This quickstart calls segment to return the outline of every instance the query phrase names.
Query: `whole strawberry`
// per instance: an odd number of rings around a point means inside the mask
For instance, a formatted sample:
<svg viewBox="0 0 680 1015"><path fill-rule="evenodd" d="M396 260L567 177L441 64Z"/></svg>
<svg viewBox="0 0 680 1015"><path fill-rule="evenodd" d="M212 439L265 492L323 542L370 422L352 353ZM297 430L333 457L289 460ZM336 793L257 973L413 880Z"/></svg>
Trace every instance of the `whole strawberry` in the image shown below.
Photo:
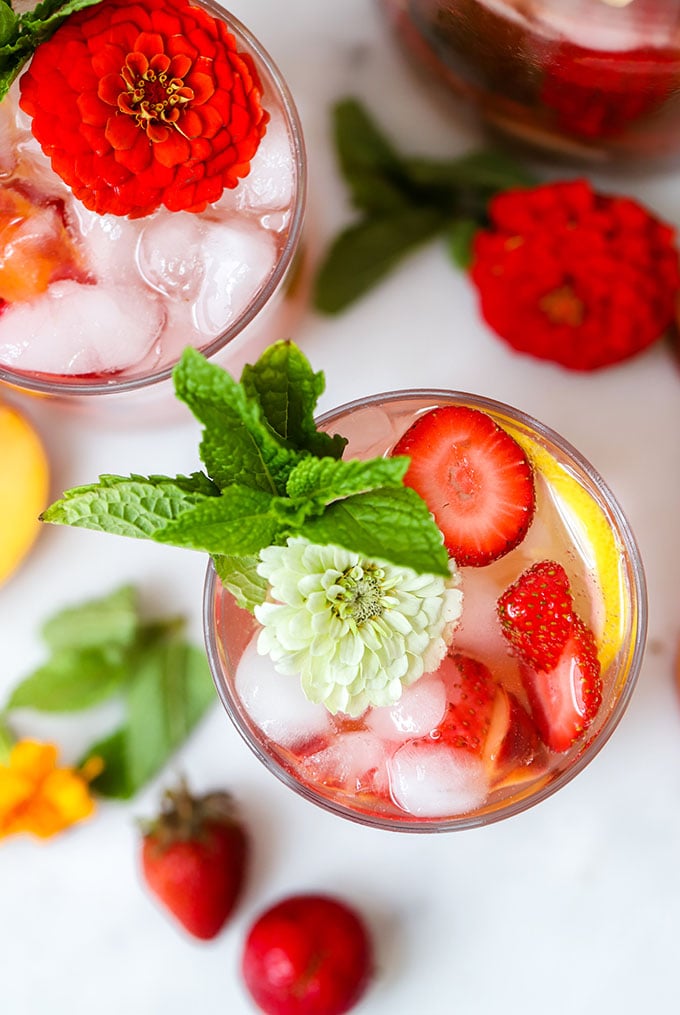
<svg viewBox="0 0 680 1015"><path fill-rule="evenodd" d="M152 893L192 936L204 940L214 938L222 928L235 907L245 878L248 850L248 839L243 827L235 816L231 798L225 792L213 792L200 797L193 797L185 784L181 783L177 788L166 790L158 817L144 826L141 860L144 879Z"/></svg>
<svg viewBox="0 0 680 1015"><path fill-rule="evenodd" d="M325 895L308 894L288 897L261 914L249 930L244 947L241 967L244 981L254 1001L266 1015L342 1015L354 1007L365 993L373 973L373 953L371 940L365 924L357 912L341 900Z"/></svg>

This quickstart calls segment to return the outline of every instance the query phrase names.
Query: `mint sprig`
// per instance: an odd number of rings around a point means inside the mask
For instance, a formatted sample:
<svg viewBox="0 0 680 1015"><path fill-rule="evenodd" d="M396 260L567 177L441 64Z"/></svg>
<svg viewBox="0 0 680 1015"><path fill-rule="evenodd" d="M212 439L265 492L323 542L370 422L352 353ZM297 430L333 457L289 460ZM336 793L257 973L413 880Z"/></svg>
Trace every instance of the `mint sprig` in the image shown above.
<svg viewBox="0 0 680 1015"><path fill-rule="evenodd" d="M96 4L101 0L44 0L32 10L17 15L8 0L0 0L0 100L5 96L14 80L40 44L50 38L67 17L79 10Z"/></svg>
<svg viewBox="0 0 680 1015"><path fill-rule="evenodd" d="M5 715L21 709L58 714L86 711L114 698L123 704L124 719L116 729L87 749L81 763L96 755L104 761L104 769L91 785L101 795L126 798L137 792L147 781L157 774L217 699L204 650L186 642L181 617L146 621L139 612L136 590L128 584L103 597L60 611L45 624L41 632L49 654L46 661L21 681L11 693L5 707Z"/></svg>
<svg viewBox="0 0 680 1015"><path fill-rule="evenodd" d="M380 282L413 250L438 236L449 236L449 250L458 267L468 267L474 231L487 223L487 203L495 193L515 186L528 186L535 182L532 175L503 153L489 150L476 151L455 159L437 160L401 155L380 130L365 108L355 99L349 98L338 103L333 110L334 141L339 165L353 204L360 214L358 219L340 232L331 244L322 262L315 281L314 303L317 309L330 315L341 312Z"/></svg>
<svg viewBox="0 0 680 1015"><path fill-rule="evenodd" d="M441 534L423 500L402 484L409 460L403 457L343 461L344 438L317 429L313 414L324 387L323 373L315 373L301 351L289 340L272 344L255 363L246 367L239 382L192 348L186 349L173 373L177 396L186 403L203 426L199 450L206 470L187 477L101 476L99 482L69 490L43 513L43 521L87 528L189 548L210 554L221 580L249 610L265 599L266 586L256 573L258 552L268 545L283 545L290 536L303 536L315 542L330 543L422 572L449 576L448 557Z"/></svg>

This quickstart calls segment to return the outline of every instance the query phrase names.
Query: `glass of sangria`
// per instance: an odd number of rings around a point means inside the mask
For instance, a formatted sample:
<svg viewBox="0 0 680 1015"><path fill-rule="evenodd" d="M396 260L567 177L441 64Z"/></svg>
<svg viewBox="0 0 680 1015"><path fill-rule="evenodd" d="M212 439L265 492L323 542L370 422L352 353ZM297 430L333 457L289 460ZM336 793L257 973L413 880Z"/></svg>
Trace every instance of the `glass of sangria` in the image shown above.
<svg viewBox="0 0 680 1015"><path fill-rule="evenodd" d="M116 418L125 418L131 406L173 404L170 374L184 347L190 344L230 365L244 361L271 340L272 328L288 330L297 305L292 293L300 266L306 183L306 160L300 120L289 90L268 52L243 24L213 0L141 0L133 5L117 0L105 0L70 16L36 52L0 102L0 381L26 391L62 398L71 406L114 409Z"/></svg>
<svg viewBox="0 0 680 1015"><path fill-rule="evenodd" d="M634 162L646 166L670 161L680 150L680 2L676 0L381 0L383 10L415 64L450 94L465 100L493 130L542 152L588 161Z"/></svg>
<svg viewBox="0 0 680 1015"><path fill-rule="evenodd" d="M406 832L440 832L482 826L516 814L549 797L580 773L606 743L626 710L642 662L646 633L646 591L642 563L632 532L612 492L589 463L562 437L516 408L479 396L440 389L389 392L351 402L319 418L319 429L347 437L346 456L362 459L396 453L412 456L406 479L429 505L449 547L447 504L453 491L465 532L453 581L459 605L445 652L391 704L341 711L305 697L298 677L276 672L271 657L257 651L262 629L253 614L239 607L209 564L204 591L204 622L207 650L218 693L238 732L267 769L304 798L337 815L368 826ZM508 498L501 475L520 468L521 482ZM484 549L488 529L497 545L493 554ZM480 475L486 492L481 502L476 490ZM445 448L457 446L455 466ZM468 499L473 507L468 526L465 516ZM505 543L507 524L514 533Z"/></svg>

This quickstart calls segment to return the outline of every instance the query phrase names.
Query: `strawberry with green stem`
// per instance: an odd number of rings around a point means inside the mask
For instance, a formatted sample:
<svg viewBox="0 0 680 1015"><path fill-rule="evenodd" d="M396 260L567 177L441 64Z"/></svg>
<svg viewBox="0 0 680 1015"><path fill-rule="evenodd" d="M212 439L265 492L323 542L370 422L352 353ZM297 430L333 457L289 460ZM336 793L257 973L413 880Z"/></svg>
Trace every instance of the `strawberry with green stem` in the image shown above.
<svg viewBox="0 0 680 1015"><path fill-rule="evenodd" d="M239 899L246 874L248 854L248 840L244 827L236 816L230 796L223 792L212 792L200 797L193 796L182 781L179 787L166 791L158 818L143 825L141 865L144 881L155 897L189 934L201 940L208 940L217 936L231 915Z"/></svg>

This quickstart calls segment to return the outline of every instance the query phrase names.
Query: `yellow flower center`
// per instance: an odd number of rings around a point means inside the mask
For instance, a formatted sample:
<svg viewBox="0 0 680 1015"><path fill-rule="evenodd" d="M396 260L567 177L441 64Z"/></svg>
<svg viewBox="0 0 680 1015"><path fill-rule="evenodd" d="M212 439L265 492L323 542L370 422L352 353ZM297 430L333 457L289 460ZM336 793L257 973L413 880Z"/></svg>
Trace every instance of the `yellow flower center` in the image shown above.
<svg viewBox="0 0 680 1015"><path fill-rule="evenodd" d="M347 569L337 583L337 590L331 605L337 616L342 619L352 619L358 626L382 614L385 609L383 598L383 587L384 571L377 566L367 567L357 565Z"/></svg>
<svg viewBox="0 0 680 1015"><path fill-rule="evenodd" d="M170 58L163 54L154 55L149 62L139 51L128 54L121 73L126 88L118 96L118 107L120 111L134 117L138 126L144 130L151 141L165 140L166 134L165 128L170 127L183 134L179 124L180 114L194 98L194 91L184 83L183 78L172 74Z"/></svg>

